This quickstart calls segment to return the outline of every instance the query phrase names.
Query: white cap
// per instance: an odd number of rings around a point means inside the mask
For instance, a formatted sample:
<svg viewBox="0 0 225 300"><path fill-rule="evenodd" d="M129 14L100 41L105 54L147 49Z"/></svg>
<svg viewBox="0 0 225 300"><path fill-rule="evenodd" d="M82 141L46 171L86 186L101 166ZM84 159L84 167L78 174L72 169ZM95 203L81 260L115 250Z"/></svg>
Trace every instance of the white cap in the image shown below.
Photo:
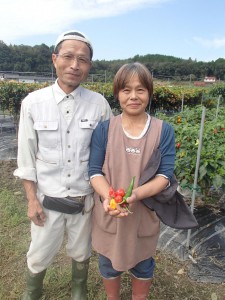
<svg viewBox="0 0 225 300"><path fill-rule="evenodd" d="M60 43L65 40L78 40L83 42L86 43L90 50L91 54L91 60L93 56L93 48L89 39L86 35L79 31L75 30L69 30L59 35L55 43L54 51L59 44Z"/></svg>

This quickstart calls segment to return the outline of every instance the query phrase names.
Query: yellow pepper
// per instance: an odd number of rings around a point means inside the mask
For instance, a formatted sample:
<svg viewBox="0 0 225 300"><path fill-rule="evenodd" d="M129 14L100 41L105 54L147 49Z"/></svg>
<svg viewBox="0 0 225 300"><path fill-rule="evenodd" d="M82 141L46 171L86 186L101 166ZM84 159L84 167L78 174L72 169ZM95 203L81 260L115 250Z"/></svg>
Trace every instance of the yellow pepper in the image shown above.
<svg viewBox="0 0 225 300"><path fill-rule="evenodd" d="M185 151L182 151L179 156L181 158L185 156Z"/></svg>
<svg viewBox="0 0 225 300"><path fill-rule="evenodd" d="M116 203L114 198L113 197L110 201L110 208L114 210L116 209L117 205L117 203Z"/></svg>
<svg viewBox="0 0 225 300"><path fill-rule="evenodd" d="M197 139L195 144L196 146L199 145L199 139Z"/></svg>
<svg viewBox="0 0 225 300"><path fill-rule="evenodd" d="M179 115L177 118L177 123L181 123L181 117Z"/></svg>

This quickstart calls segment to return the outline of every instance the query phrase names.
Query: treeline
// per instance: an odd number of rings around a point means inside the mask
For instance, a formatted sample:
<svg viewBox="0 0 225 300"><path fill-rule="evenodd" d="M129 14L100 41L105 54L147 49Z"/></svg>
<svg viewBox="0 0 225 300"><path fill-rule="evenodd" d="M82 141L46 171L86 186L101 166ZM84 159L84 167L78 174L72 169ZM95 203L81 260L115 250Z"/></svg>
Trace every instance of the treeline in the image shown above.
<svg viewBox="0 0 225 300"><path fill-rule="evenodd" d="M125 63L138 61L144 63L149 69L153 73L153 77L164 80L188 81L203 80L205 76L215 76L217 80L225 80L225 59L219 57L216 61L206 62L198 61L190 59L183 59L170 56L155 54L148 54L143 56L137 55L132 58L129 58L121 60L113 60L109 61L105 60L94 60L91 74L102 75L102 80L107 81L111 81L120 66ZM50 74L54 71L52 65L51 56L54 46L49 47L44 44L32 46L20 45L7 45L2 41L0 41L0 72L27 72L48 73Z"/></svg>

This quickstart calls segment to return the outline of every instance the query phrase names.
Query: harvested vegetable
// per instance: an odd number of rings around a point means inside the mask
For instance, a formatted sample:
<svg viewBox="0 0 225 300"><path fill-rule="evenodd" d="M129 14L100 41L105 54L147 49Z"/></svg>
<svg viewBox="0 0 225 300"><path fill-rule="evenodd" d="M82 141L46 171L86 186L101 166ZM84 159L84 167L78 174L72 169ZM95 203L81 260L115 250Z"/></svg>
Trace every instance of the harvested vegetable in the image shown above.
<svg viewBox="0 0 225 300"><path fill-rule="evenodd" d="M134 186L135 176L133 176L130 183L128 189L127 187L126 193L123 189L119 189L116 191L111 187L110 186L109 193L109 197L111 198L110 203L110 208L115 210L118 204L122 206L121 207L125 208L129 213L133 213L129 210L129 205L126 200L127 200L127 198L131 196L133 189Z"/></svg>

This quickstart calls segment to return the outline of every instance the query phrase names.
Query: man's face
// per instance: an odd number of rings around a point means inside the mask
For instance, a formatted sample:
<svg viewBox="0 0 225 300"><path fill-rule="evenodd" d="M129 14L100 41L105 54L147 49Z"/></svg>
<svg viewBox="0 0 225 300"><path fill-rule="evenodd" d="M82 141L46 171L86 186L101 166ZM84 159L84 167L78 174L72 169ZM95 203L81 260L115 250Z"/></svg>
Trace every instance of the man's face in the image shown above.
<svg viewBox="0 0 225 300"><path fill-rule="evenodd" d="M68 94L72 92L76 88L86 79L89 73L92 64L90 60L90 50L88 46L84 42L76 40L66 40L62 42L62 43L58 54L52 54L53 63L56 69L56 73L58 78L58 83L61 88L64 92Z"/></svg>

